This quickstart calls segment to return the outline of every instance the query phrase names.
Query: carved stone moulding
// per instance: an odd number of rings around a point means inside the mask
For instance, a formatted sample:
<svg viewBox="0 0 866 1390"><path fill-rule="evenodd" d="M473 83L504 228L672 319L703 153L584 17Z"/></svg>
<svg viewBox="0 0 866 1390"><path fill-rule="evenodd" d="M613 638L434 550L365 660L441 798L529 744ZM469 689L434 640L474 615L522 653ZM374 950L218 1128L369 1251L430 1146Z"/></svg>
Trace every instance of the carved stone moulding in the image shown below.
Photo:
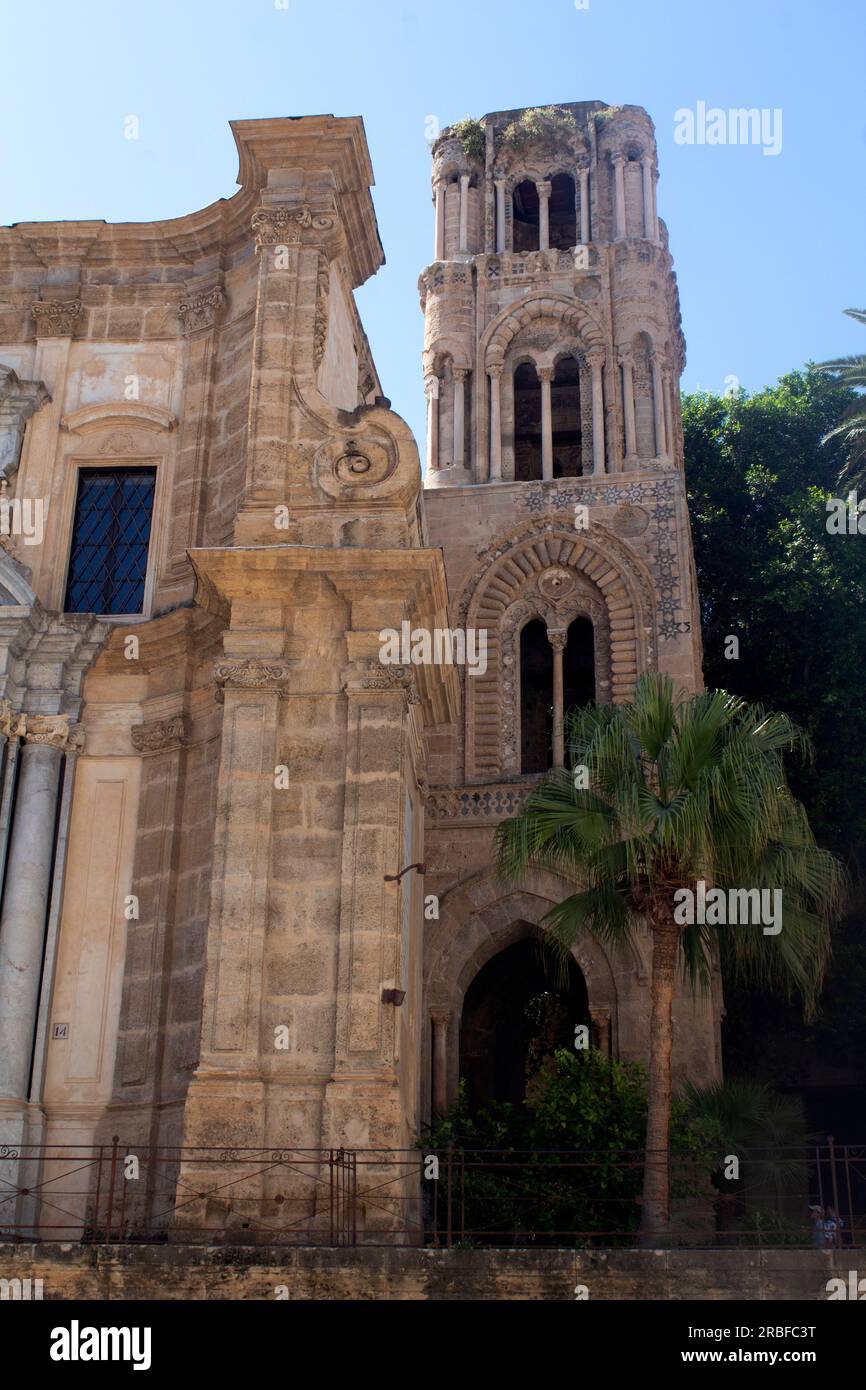
<svg viewBox="0 0 866 1390"><path fill-rule="evenodd" d="M238 659L224 659L218 660L213 671L216 687L215 697L218 703L223 703L225 689L275 691L280 699L285 697L291 667L288 661L280 659L253 658Z"/></svg>

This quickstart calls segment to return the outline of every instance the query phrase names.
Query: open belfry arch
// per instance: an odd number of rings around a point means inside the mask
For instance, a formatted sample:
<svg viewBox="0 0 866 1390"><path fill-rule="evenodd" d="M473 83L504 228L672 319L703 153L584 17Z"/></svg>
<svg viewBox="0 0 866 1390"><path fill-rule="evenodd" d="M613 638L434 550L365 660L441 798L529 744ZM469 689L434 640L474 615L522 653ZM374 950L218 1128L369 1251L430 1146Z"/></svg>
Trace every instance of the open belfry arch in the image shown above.
<svg viewBox="0 0 866 1390"><path fill-rule="evenodd" d="M684 351L666 229L656 216L653 126L644 111L589 102L561 108L552 124L508 112L485 117L471 154L447 132L434 148L435 258L422 275L427 476L410 430L385 399L353 295L384 262L370 190L374 180L361 119L326 116L234 122L240 191L194 214L156 223L57 222L0 228L0 467L10 501L45 501L41 543L13 532L0 549L0 1145L110 1145L157 1154L140 1186L125 1189L127 1223L220 1233L270 1229L287 1209L312 1238L328 1229L317 1164L344 1150L412 1150L426 1121L457 1093L463 1001L481 971L529 936L570 885L543 875L515 889L494 879L492 837L544 768L565 758L559 715L580 700L628 701L643 670L668 671L685 692L700 688L699 623L683 471L678 385ZM646 1055L649 996L644 952L607 953L586 942L575 949L575 980L598 1046L622 1057ZM63 1180L65 1221L93 1222L93 1173L84 1165L73 1179L41 1150L1 1224L48 1231L52 1204L34 1195ZM718 985L703 999L679 998L675 1018L679 1072L700 1081L720 1074ZM485 669L383 660L381 633L419 630L485 633ZM275 1159L221 1195L206 1154L312 1154L302 1173ZM362 1220L387 1227L396 1208L371 1204ZM418 1202L411 1164L399 1195Z"/></svg>

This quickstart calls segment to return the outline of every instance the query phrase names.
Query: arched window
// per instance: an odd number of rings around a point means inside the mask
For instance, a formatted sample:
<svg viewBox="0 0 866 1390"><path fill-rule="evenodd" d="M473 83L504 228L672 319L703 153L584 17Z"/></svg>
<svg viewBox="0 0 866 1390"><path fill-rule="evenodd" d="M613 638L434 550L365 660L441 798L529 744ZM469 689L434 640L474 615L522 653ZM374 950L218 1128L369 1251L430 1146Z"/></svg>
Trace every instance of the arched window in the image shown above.
<svg viewBox="0 0 866 1390"><path fill-rule="evenodd" d="M570 249L577 244L577 230L575 188L575 181L569 174L561 173L551 178L551 192L549 202L549 246L554 249Z"/></svg>
<svg viewBox="0 0 866 1390"><path fill-rule="evenodd" d="M582 447L579 369L578 362L572 357L564 357L557 363L551 387L551 405L553 440L553 474L555 478L580 476L582 469Z"/></svg>
<svg viewBox="0 0 866 1390"><path fill-rule="evenodd" d="M563 706L566 716L570 710L596 701L596 692L594 640L594 630L590 619L581 616L574 619L568 629L567 645L563 654Z"/></svg>
<svg viewBox="0 0 866 1390"><path fill-rule="evenodd" d="M542 479L542 417L541 384L535 366L532 362L523 362L517 368L514 375L514 425L515 481L535 481Z"/></svg>
<svg viewBox="0 0 866 1390"><path fill-rule="evenodd" d="M522 630L520 640L521 736L521 773L526 774L545 772L550 768L552 757L553 651L548 639L546 624L539 619L532 619Z"/></svg>
<svg viewBox="0 0 866 1390"><path fill-rule="evenodd" d="M517 252L538 251L540 243L540 221L538 192L535 183L530 180L525 180L515 187L513 194L513 250Z"/></svg>

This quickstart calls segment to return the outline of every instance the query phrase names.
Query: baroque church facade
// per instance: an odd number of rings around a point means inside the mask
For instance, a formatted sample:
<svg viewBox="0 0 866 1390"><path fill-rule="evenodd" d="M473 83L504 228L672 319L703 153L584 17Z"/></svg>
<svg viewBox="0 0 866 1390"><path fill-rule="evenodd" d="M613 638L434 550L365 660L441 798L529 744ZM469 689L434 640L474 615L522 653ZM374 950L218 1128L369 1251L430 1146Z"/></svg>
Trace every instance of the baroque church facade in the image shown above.
<svg viewBox="0 0 866 1390"><path fill-rule="evenodd" d="M546 766L563 764L562 711L582 701L628 702L642 671L665 671L685 693L702 688L699 617L684 479L679 393L684 347L667 232L657 213L654 127L642 108L566 105L545 125L516 110L485 116L472 138L447 130L433 148L434 259L421 273L427 425L425 478L412 434L384 396L352 293L384 262L371 196L372 170L361 119L324 117L235 121L240 192L195 214L151 224L21 223L0 230L0 742L0 1143L30 1154L42 1182L51 1175L51 1150L102 1143L179 1151L172 1178L192 1192L203 1182L194 1155L206 1149L404 1150L455 1100L461 1074L481 1099L516 1083L497 1000L517 997L538 923L574 886L548 873L503 885L492 868L493 835ZM575 947L573 997L597 1047L624 1060L648 1055L649 938L630 948ZM702 997L684 990L674 1005L677 1075L704 1083L721 1075L719 981ZM381 633L410 629L484 634L484 667L384 662ZM226 1212L204 1194L184 1204L189 1223L219 1227ZM66 1203L86 1223L87 1174ZM273 1197L263 1176L250 1189L264 1211Z"/></svg>

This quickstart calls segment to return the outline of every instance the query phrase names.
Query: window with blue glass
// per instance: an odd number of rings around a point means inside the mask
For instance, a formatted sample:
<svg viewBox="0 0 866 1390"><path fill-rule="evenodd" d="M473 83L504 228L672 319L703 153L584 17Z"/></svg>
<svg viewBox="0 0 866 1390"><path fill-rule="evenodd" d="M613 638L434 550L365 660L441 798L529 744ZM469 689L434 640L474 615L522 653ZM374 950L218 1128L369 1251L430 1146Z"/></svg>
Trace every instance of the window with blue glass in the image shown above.
<svg viewBox="0 0 866 1390"><path fill-rule="evenodd" d="M124 469L82 469L79 473L65 611L104 614L129 614L142 612L152 518L156 468L128 468Z"/></svg>

